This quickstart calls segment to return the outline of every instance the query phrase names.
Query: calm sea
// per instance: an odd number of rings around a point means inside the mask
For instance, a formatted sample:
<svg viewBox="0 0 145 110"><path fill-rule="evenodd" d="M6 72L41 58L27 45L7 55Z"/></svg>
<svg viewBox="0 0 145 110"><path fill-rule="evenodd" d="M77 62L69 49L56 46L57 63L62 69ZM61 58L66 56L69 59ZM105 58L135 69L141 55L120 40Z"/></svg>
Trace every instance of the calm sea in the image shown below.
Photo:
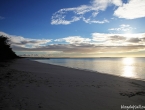
<svg viewBox="0 0 145 110"><path fill-rule="evenodd" d="M87 70L91 71L95 71L103 73L115 75L125 77L133 78L138 79L145 80L145 58L54 58L50 59L36 59L34 60L42 63L46 63L50 64L63 66L68 67L79 69Z"/></svg>

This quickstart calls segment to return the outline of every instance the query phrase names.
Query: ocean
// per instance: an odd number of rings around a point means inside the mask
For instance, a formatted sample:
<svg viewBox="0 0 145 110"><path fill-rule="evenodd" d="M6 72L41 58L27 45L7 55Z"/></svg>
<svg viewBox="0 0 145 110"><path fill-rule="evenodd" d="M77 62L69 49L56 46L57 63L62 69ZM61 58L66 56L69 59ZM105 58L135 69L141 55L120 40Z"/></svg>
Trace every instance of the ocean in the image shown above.
<svg viewBox="0 0 145 110"><path fill-rule="evenodd" d="M145 58L52 58L48 59L32 59L34 60L43 63L51 64L56 65L68 67L72 68L81 69L89 71L93 71L102 73L115 75L123 77L133 78L134 79L145 80Z"/></svg>

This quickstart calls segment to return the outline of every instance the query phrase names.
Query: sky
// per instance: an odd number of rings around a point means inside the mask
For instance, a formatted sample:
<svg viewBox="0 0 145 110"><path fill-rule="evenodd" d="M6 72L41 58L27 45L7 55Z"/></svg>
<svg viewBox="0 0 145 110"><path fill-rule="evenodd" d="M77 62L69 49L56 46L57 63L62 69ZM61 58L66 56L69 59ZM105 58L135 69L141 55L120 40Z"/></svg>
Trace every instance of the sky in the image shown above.
<svg viewBox="0 0 145 110"><path fill-rule="evenodd" d="M145 21L145 0L76 0L78 1L70 0L0 0L0 34L8 37L10 41L11 47L16 54L21 56L32 57L145 57L145 29L144 25Z"/></svg>

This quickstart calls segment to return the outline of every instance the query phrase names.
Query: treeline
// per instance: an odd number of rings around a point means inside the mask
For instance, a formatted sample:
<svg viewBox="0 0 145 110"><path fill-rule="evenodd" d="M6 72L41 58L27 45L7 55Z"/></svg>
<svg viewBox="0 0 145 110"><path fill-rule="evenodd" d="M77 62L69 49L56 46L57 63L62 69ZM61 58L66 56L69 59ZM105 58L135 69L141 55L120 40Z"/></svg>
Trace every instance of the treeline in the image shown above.
<svg viewBox="0 0 145 110"><path fill-rule="evenodd" d="M5 60L9 59L20 58L14 53L16 52L13 52L10 46L9 39L8 37L4 36L0 36L0 60Z"/></svg>

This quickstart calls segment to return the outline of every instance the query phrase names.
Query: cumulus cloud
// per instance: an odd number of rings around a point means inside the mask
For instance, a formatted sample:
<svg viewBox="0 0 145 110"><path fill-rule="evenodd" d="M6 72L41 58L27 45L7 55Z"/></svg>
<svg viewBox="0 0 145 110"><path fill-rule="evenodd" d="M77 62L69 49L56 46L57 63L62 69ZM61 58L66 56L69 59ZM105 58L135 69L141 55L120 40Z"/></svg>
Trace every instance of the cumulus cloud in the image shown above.
<svg viewBox="0 0 145 110"><path fill-rule="evenodd" d="M117 28L111 28L107 30L116 31L125 31L123 32L134 30L132 29L137 29L132 27L131 26L126 24L123 24L121 25Z"/></svg>
<svg viewBox="0 0 145 110"><path fill-rule="evenodd" d="M138 18L145 17L145 0L128 0L128 3L123 3L123 5L118 7L115 11L114 14L116 16L120 18L130 19L134 19Z"/></svg>

